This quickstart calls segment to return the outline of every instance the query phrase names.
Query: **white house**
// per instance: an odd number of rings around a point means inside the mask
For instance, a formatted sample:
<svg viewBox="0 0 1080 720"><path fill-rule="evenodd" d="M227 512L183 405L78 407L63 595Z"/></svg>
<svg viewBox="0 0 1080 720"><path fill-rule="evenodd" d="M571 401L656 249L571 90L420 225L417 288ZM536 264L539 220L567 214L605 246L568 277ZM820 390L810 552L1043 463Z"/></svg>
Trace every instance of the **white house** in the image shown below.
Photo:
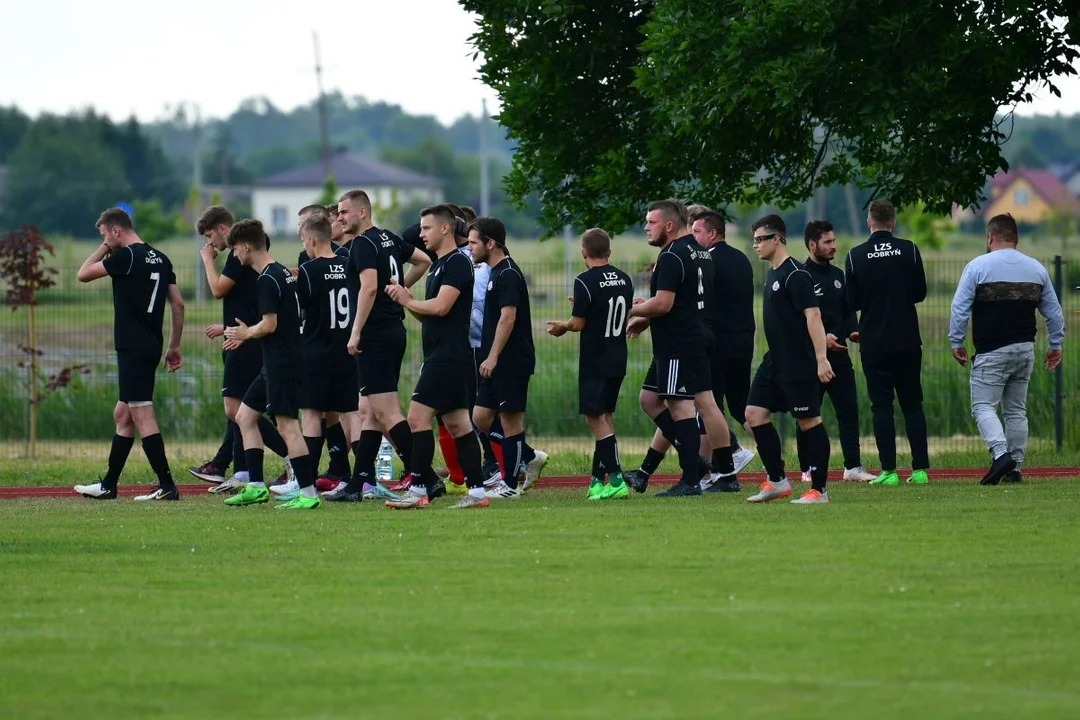
<svg viewBox="0 0 1080 720"><path fill-rule="evenodd" d="M372 199L374 220L378 224L380 210L421 201L430 204L443 203L443 184L441 180L355 154L342 151L331 158L331 171L339 191L344 192L351 189L363 189ZM316 162L262 179L255 184L252 191L252 211L255 218L261 221L272 235L295 233L297 213L301 208L317 201L322 192L325 176L322 162Z"/></svg>

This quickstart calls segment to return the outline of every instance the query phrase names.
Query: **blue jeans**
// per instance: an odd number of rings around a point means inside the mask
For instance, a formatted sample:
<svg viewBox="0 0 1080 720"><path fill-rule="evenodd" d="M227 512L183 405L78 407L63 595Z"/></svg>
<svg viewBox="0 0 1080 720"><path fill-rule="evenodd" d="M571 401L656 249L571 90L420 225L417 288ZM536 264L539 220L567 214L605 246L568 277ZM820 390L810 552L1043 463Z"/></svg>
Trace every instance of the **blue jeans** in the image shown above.
<svg viewBox="0 0 1080 720"><path fill-rule="evenodd" d="M993 459L1009 452L1019 466L1024 461L1028 427L1026 408L1027 391L1034 365L1034 343L1018 343L976 355L973 361L970 381L972 414ZM1000 403L1004 425L998 416L997 407Z"/></svg>

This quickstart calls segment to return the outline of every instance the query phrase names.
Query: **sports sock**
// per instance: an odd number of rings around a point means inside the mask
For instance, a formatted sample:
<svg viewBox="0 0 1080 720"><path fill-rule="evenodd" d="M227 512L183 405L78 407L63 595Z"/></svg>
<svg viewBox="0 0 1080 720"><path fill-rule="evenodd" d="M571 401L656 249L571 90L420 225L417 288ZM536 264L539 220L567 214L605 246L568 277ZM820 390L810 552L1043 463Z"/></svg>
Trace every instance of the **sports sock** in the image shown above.
<svg viewBox="0 0 1080 720"><path fill-rule="evenodd" d="M418 471L413 462L414 454L413 445L414 435L406 420L402 420L391 428L388 433L406 473ZM433 446L432 453L426 462L429 471L434 452ZM429 430L428 435L434 446L434 440Z"/></svg>
<svg viewBox="0 0 1080 720"><path fill-rule="evenodd" d="M738 452L741 448L738 441L737 437L733 430L731 430L729 424L729 436L730 448L733 453Z"/></svg>
<svg viewBox="0 0 1080 720"><path fill-rule="evenodd" d="M116 488L119 479L126 464L127 459L134 444L134 437L127 437L114 434L112 439L108 462L108 471L101 481L102 486L108 488Z"/></svg>
<svg viewBox="0 0 1080 720"><path fill-rule="evenodd" d="M613 434L601 439L597 443L597 453L600 458L601 471L609 476L615 473L621 473L621 468L618 456L618 449L616 437Z"/></svg>
<svg viewBox="0 0 1080 720"><path fill-rule="evenodd" d="M687 485L697 485L700 479L699 470L698 440L699 434L696 420L691 418L674 422L676 436L679 440L677 446L680 468L682 472L680 481Z"/></svg>
<svg viewBox="0 0 1080 720"><path fill-rule="evenodd" d="M265 447L269 449L280 457L285 458L288 454L287 445L275 426L269 419L264 416L260 416L258 422L259 430Z"/></svg>
<svg viewBox="0 0 1080 720"><path fill-rule="evenodd" d="M308 452L311 456L316 474L321 463L322 454L326 439L322 434L316 437L311 437L305 436L305 441L311 440L306 443Z"/></svg>
<svg viewBox="0 0 1080 720"><path fill-rule="evenodd" d="M810 465L812 488L822 493L826 492L828 470L831 451L830 442L824 424L820 423L803 433L805 439Z"/></svg>
<svg viewBox="0 0 1080 720"><path fill-rule="evenodd" d="M252 484L265 486L263 471L264 452L263 448L256 448L252 449L245 449L245 456L248 468L248 483Z"/></svg>
<svg viewBox="0 0 1080 720"><path fill-rule="evenodd" d="M474 426L476 432L483 451L483 464L498 463L498 460L494 453L494 446L487 434L482 432Z"/></svg>
<svg viewBox="0 0 1080 720"><path fill-rule="evenodd" d="M779 481L784 479L784 464L780 439L772 422L751 428L758 448L758 454L764 466L770 481Z"/></svg>
<svg viewBox="0 0 1080 720"><path fill-rule="evenodd" d="M232 461L233 439L234 424L227 420L226 427L222 441L214 457L211 461L212 465L222 470L223 472L227 470Z"/></svg>
<svg viewBox="0 0 1080 720"><path fill-rule="evenodd" d="M158 479L159 485L166 489L175 487L166 455L163 440L159 433L142 438L142 447L150 465Z"/></svg>
<svg viewBox="0 0 1080 720"><path fill-rule="evenodd" d="M711 467L712 471L724 475L730 475L734 473L734 466L732 458L732 450L730 446L713 449Z"/></svg>
<svg viewBox="0 0 1080 720"><path fill-rule="evenodd" d="M503 474L503 480L511 489L516 489L518 484L518 475L523 459L525 441L523 432L516 435L504 438L502 442L505 470Z"/></svg>
<svg viewBox="0 0 1080 720"><path fill-rule="evenodd" d="M316 473L315 456L309 453L307 454L290 458L299 488L301 489L313 487Z"/></svg>
<svg viewBox="0 0 1080 720"><path fill-rule="evenodd" d="M796 435L797 458L798 458L800 472L805 472L812 466L812 456L807 443L806 435L803 430L796 425L795 431Z"/></svg>
<svg viewBox="0 0 1080 720"><path fill-rule="evenodd" d="M650 447L644 459L641 464L640 469L642 473L649 477L655 472L664 458L664 454Z"/></svg>
<svg viewBox="0 0 1080 720"><path fill-rule="evenodd" d="M449 480L454 483L460 485L465 482L465 475L462 464L459 458L456 442L449 431L441 422L438 426L438 441L449 475Z"/></svg>
<svg viewBox="0 0 1080 720"><path fill-rule="evenodd" d="M464 480L469 488L482 488L484 479L482 471L480 446L475 432L471 431L454 440L456 451L464 473Z"/></svg>
<svg viewBox="0 0 1080 720"><path fill-rule="evenodd" d="M663 436L673 445L677 444L677 434L674 420L669 410L664 408L653 420L654 424L659 428ZM695 420L695 428L697 427Z"/></svg>
<svg viewBox="0 0 1080 720"><path fill-rule="evenodd" d="M342 424L340 422L327 426L324 433L329 459L328 474L335 477L348 478L350 474L349 455L349 449ZM319 469L316 465L316 474Z"/></svg>
<svg viewBox="0 0 1080 720"><path fill-rule="evenodd" d="M602 465L601 454L601 441L597 440L594 446L594 451L592 456L591 477L595 479L602 479L603 477L600 467Z"/></svg>
<svg viewBox="0 0 1080 720"><path fill-rule="evenodd" d="M413 482L414 488L418 482L423 483L422 487L426 488L426 484L433 474L432 463L434 455L435 443L433 432L429 429L412 433L409 444L412 450L411 463L411 468L413 475Z"/></svg>
<svg viewBox="0 0 1080 720"><path fill-rule="evenodd" d="M365 483L376 484L375 466L378 453L382 440L382 434L377 430L362 430L359 439L353 444L354 460L353 474L349 484L355 489L361 489Z"/></svg>
<svg viewBox="0 0 1080 720"><path fill-rule="evenodd" d="M234 429L233 438L233 460L234 474L238 474L242 472L247 472L247 466L246 457L244 451L242 434L238 426L235 422L230 422Z"/></svg>
<svg viewBox="0 0 1080 720"><path fill-rule="evenodd" d="M528 443L525 438L525 434L523 431L520 435L522 444L522 462L527 464L533 461L536 456L535 451Z"/></svg>

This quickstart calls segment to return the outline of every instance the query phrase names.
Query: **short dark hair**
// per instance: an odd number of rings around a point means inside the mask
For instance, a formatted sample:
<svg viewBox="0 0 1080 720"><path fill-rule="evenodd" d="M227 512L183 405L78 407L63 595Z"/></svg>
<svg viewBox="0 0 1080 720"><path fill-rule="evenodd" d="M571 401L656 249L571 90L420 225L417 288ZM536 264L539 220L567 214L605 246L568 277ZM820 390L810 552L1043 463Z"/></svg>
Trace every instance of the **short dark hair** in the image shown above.
<svg viewBox="0 0 1080 720"><path fill-rule="evenodd" d="M471 206L467 205L460 206L460 209L463 214L462 216L466 223L467 224L473 221L477 216L475 209Z"/></svg>
<svg viewBox="0 0 1080 720"><path fill-rule="evenodd" d="M868 215L872 225L877 226L885 226L893 224L896 218L896 211L894 205L888 200L882 199L872 201L869 206Z"/></svg>
<svg viewBox="0 0 1080 720"><path fill-rule="evenodd" d="M604 230L600 228L592 228L585 231L581 237L581 245L587 256L593 259L602 259L610 257L611 249L611 240L609 234Z"/></svg>
<svg viewBox="0 0 1080 720"><path fill-rule="evenodd" d="M772 233L779 234L786 244L786 225L781 217L775 214L771 214L763 217L754 223L751 227L752 232L756 232L759 229L764 229Z"/></svg>
<svg viewBox="0 0 1080 720"><path fill-rule="evenodd" d="M196 224L196 229L199 235L203 235L207 232L221 225L232 226L235 221L231 212L223 206L219 205L212 205L205 209Z"/></svg>
<svg viewBox="0 0 1080 720"><path fill-rule="evenodd" d="M354 189L345 192L339 199L339 202L346 200L366 208L370 211L371 209L371 203L369 195L364 190Z"/></svg>
<svg viewBox="0 0 1080 720"><path fill-rule="evenodd" d="M492 217L478 217L469 225L469 229L473 229L477 231L485 241L492 241L501 247L505 249L506 241L506 230L504 224L496 218Z"/></svg>
<svg viewBox="0 0 1080 720"><path fill-rule="evenodd" d="M261 222L255 219L244 219L235 223L230 230L227 241L229 247L234 247L239 244L246 243L257 249L267 249L269 245L269 239Z"/></svg>
<svg viewBox="0 0 1080 720"><path fill-rule="evenodd" d="M338 203L334 202L327 205L326 208L327 212L332 216L338 215Z"/></svg>
<svg viewBox="0 0 1080 720"><path fill-rule="evenodd" d="M133 230L133 225L132 220L127 212L121 208L113 207L102 212L97 221L95 226L109 228L116 227L126 230Z"/></svg>
<svg viewBox="0 0 1080 720"><path fill-rule="evenodd" d="M420 213L420 217L433 216L442 222L445 222L451 225L451 232L453 232L456 220L459 216L454 210L454 206L444 203L423 208Z"/></svg>
<svg viewBox="0 0 1080 720"><path fill-rule="evenodd" d="M1018 229L1016 221L1011 214L1006 213L997 215L991 218L988 223L987 228L989 234L1000 240L1014 245L1018 243Z"/></svg>
<svg viewBox="0 0 1080 720"><path fill-rule="evenodd" d="M302 235L309 235L319 242L330 242L333 232L331 221L329 217L324 214L311 214L300 223L299 232Z"/></svg>
<svg viewBox="0 0 1080 720"><path fill-rule="evenodd" d="M296 215L300 218L310 215L316 217L324 217L329 218L330 214L326 207L321 204L311 204L301 208Z"/></svg>
<svg viewBox="0 0 1080 720"><path fill-rule="evenodd" d="M809 250L809 242L816 242L820 240L825 233L834 231L834 227L830 222L823 220L816 220L806 223L804 231L804 243Z"/></svg>
<svg viewBox="0 0 1080 720"><path fill-rule="evenodd" d="M664 200L652 202L647 208L647 212L660 212L663 217L668 221L673 222L680 226L686 226L688 222L688 214L685 205L680 201L676 199L666 199Z"/></svg>
<svg viewBox="0 0 1080 720"><path fill-rule="evenodd" d="M714 211L707 211L702 213L695 218L695 222L699 220L703 223L704 227L711 231L715 231L720 238L724 238L726 234L726 223L722 215Z"/></svg>
<svg viewBox="0 0 1080 720"><path fill-rule="evenodd" d="M688 220L688 224L691 224L707 213L713 212L712 209L707 206L700 204L692 204L687 206Z"/></svg>

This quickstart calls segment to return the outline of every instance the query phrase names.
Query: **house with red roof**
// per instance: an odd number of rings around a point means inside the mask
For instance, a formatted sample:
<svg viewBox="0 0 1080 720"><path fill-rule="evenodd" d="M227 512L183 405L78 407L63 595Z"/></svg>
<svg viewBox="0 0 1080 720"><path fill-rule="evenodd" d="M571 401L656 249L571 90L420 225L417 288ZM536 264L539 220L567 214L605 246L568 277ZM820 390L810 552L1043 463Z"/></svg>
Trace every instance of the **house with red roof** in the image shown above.
<svg viewBox="0 0 1080 720"><path fill-rule="evenodd" d="M1033 170L1017 167L1006 172L1000 172L992 178L990 185L990 197L983 206L980 214L985 220L999 214L1010 213L1019 223L1038 224L1050 220L1055 213L1064 211L1080 217L1080 201L1065 183L1051 170Z"/></svg>

